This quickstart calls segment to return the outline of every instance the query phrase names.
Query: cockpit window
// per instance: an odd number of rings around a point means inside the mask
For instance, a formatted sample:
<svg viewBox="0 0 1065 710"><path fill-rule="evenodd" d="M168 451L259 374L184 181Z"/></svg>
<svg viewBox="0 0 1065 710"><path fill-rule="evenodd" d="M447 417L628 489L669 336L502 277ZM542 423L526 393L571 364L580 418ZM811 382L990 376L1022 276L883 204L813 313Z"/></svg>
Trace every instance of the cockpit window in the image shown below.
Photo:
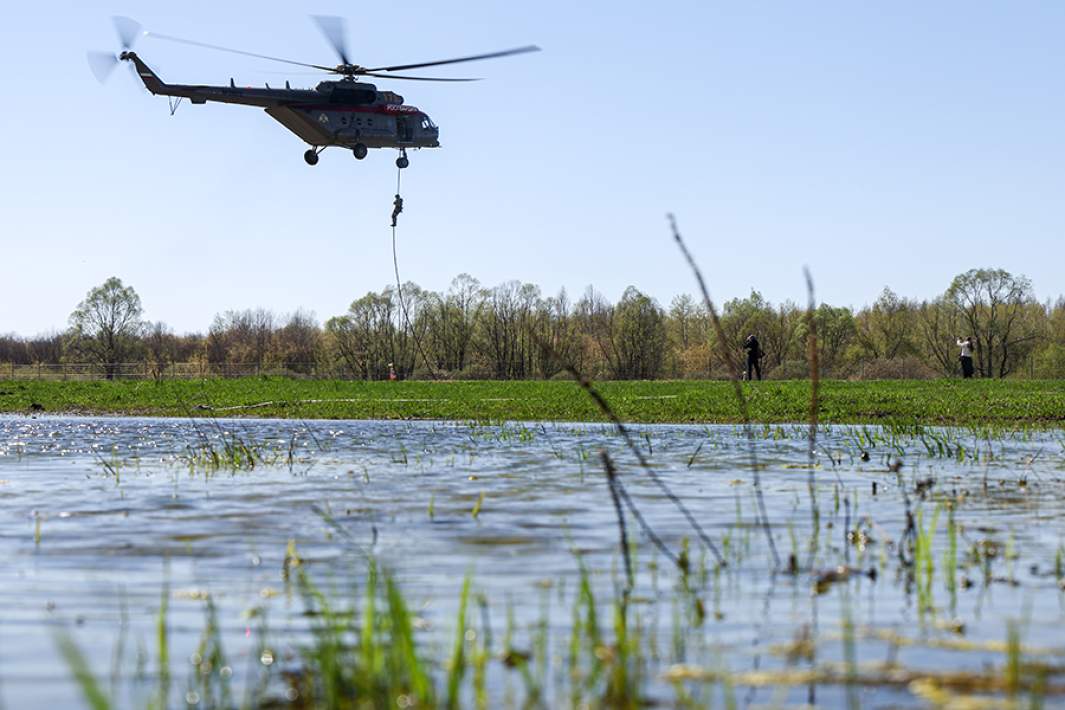
<svg viewBox="0 0 1065 710"><path fill-rule="evenodd" d="M422 115L421 127L424 129L435 129L436 127L432 120L426 115Z"/></svg>

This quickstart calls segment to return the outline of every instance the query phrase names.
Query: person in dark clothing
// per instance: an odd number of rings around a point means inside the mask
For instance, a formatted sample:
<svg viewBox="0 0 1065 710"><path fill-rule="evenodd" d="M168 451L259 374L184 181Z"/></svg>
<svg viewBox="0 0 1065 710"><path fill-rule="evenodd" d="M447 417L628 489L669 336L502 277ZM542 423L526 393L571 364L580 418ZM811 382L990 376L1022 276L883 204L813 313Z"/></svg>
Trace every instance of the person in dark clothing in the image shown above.
<svg viewBox="0 0 1065 710"><path fill-rule="evenodd" d="M960 348L959 358L961 365L963 378L972 378L974 373L973 358L973 344L971 336L967 336L964 340L960 338L956 339L956 343Z"/></svg>
<svg viewBox="0 0 1065 710"><path fill-rule="evenodd" d="M762 379L760 360L763 354L758 341L754 334L750 334L744 342L743 347L747 354L747 359L746 380L753 380L756 372L758 381Z"/></svg>
<svg viewBox="0 0 1065 710"><path fill-rule="evenodd" d="M402 197L398 194L395 195L393 214L392 212L392 221L391 226L396 228L398 215L403 211L403 201Z"/></svg>

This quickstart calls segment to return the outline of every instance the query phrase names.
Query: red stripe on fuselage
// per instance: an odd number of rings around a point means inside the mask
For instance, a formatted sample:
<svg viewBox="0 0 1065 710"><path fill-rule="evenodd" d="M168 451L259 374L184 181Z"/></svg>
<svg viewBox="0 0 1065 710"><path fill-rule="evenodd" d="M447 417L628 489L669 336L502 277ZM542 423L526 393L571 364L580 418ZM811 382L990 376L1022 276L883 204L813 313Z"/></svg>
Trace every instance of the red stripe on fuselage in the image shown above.
<svg viewBox="0 0 1065 710"><path fill-rule="evenodd" d="M296 103L288 105L288 108L311 111L361 113L383 115L423 115L417 107L412 106L382 105L360 106L349 106L329 104L301 104Z"/></svg>

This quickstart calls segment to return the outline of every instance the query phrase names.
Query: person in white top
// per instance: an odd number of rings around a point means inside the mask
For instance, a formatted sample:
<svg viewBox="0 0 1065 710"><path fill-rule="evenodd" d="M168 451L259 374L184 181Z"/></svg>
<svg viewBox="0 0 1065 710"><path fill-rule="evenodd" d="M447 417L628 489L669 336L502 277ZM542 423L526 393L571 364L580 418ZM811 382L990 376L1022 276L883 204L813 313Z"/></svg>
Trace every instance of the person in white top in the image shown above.
<svg viewBox="0 0 1065 710"><path fill-rule="evenodd" d="M974 373L973 361L972 357L973 349L973 345L971 335L963 339L960 338L956 339L956 344L961 348L959 357L961 364L963 378L967 379L972 377Z"/></svg>

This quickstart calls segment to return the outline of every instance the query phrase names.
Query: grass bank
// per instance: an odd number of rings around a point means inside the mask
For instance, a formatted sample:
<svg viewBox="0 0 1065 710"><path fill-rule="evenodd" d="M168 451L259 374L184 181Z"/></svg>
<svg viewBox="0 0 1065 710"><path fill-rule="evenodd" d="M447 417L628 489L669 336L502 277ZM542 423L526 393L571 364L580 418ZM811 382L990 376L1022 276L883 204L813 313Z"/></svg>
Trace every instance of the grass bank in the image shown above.
<svg viewBox="0 0 1065 710"><path fill-rule="evenodd" d="M247 378L152 382L104 382L0 381L0 412L23 413L33 410L56 413L185 416L190 414L318 419L399 419L600 421L604 419L585 393L571 381L365 382L300 380L276 378ZM928 381L822 382L820 420L835 423L914 421L933 424L1058 425L1065 423L1065 380L1042 381L942 380ZM739 418L731 383L715 381L599 382L597 386L624 420L643 423L734 422ZM793 422L806 420L811 386L806 380L744 383L753 420L760 422Z"/></svg>

